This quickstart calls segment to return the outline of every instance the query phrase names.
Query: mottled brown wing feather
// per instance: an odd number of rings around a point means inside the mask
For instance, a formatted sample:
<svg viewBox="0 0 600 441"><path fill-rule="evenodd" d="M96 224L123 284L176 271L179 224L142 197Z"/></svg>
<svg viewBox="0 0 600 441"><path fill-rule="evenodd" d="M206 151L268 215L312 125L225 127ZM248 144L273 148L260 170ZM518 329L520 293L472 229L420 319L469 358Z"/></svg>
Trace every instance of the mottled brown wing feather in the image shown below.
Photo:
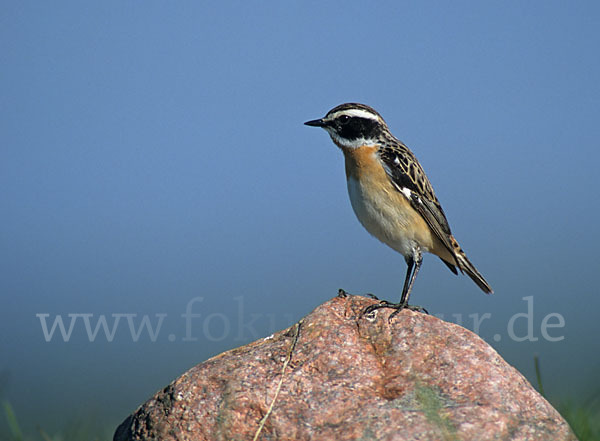
<svg viewBox="0 0 600 441"><path fill-rule="evenodd" d="M387 173L397 190L404 193L403 189L410 190L410 201L412 206L422 217L443 245L447 248L451 255L455 256L455 250L451 241L451 230L443 210L426 175L413 153L405 146L399 142L394 146L385 146L380 148L378 152ZM459 265L456 261L444 263ZM456 269L452 269L456 274Z"/></svg>

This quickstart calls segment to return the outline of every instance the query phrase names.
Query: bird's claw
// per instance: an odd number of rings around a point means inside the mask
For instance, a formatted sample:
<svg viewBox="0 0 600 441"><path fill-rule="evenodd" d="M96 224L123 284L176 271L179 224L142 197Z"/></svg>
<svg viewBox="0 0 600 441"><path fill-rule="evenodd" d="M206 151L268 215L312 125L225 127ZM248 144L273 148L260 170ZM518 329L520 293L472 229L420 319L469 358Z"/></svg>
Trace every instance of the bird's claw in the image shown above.
<svg viewBox="0 0 600 441"><path fill-rule="evenodd" d="M388 301L383 300L378 303L372 304L367 307L363 312L362 316L369 314L374 311L378 309L385 308L390 308L394 310L388 318L389 323L402 309L408 309L412 311L424 313L429 314L427 310L424 307L416 305L410 305L406 303L392 303Z"/></svg>

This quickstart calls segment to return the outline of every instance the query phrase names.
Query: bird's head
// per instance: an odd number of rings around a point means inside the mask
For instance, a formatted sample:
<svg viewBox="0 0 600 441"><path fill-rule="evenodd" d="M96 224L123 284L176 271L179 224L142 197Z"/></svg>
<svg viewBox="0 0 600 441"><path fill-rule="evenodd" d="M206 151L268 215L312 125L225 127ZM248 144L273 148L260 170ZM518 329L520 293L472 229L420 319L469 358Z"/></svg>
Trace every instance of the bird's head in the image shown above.
<svg viewBox="0 0 600 441"><path fill-rule="evenodd" d="M371 145L376 145L380 141L382 133L389 131L387 125L379 113L367 105L355 103L346 103L338 106L329 111L324 118L304 122L304 124L310 126L323 128L328 132L332 139L339 147L346 148L354 148Z"/></svg>

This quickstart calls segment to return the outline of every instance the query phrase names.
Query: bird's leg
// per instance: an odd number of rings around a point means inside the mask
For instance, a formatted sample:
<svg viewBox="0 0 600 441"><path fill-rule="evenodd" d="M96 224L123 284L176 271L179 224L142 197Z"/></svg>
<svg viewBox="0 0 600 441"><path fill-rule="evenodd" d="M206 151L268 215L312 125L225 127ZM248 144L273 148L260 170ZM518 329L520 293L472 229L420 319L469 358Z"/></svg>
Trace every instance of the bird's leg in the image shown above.
<svg viewBox="0 0 600 441"><path fill-rule="evenodd" d="M421 251L418 247L414 253L414 257L411 257L410 260L409 269L414 266L412 273L409 279L409 271L407 274L401 297L400 303L408 307L408 301L410 293L415 282L416 278L421 266L423 259Z"/></svg>
<svg viewBox="0 0 600 441"><path fill-rule="evenodd" d="M413 249L413 255L405 258L408 267L402 292L400 302L398 303L392 303L388 301L381 301L380 303L371 305L366 308L362 315L367 314L377 309L384 308L391 308L396 310L389 316L388 320L390 320L401 310L405 308L415 311L428 313L426 309L420 306L410 305L408 303L409 296L421 266L423 258L420 248Z"/></svg>
<svg viewBox="0 0 600 441"><path fill-rule="evenodd" d="M415 260L413 256L406 257L407 270L402 292L401 295L400 304L406 304L415 278L419 270L421 262L415 265Z"/></svg>

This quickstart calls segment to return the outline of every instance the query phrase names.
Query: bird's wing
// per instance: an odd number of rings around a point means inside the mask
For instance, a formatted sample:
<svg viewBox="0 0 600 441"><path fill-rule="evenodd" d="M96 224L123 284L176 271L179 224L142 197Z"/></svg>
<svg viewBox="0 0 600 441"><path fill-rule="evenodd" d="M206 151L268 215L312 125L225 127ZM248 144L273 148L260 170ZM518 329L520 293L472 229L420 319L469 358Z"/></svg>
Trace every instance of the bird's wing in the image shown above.
<svg viewBox="0 0 600 441"><path fill-rule="evenodd" d="M377 151L387 173L396 189L404 195L410 201L411 205L422 217L443 245L447 248L451 255L456 255L451 239L451 231L444 212L424 171L413 153L403 144L399 142L393 147L388 146L382 147Z"/></svg>

